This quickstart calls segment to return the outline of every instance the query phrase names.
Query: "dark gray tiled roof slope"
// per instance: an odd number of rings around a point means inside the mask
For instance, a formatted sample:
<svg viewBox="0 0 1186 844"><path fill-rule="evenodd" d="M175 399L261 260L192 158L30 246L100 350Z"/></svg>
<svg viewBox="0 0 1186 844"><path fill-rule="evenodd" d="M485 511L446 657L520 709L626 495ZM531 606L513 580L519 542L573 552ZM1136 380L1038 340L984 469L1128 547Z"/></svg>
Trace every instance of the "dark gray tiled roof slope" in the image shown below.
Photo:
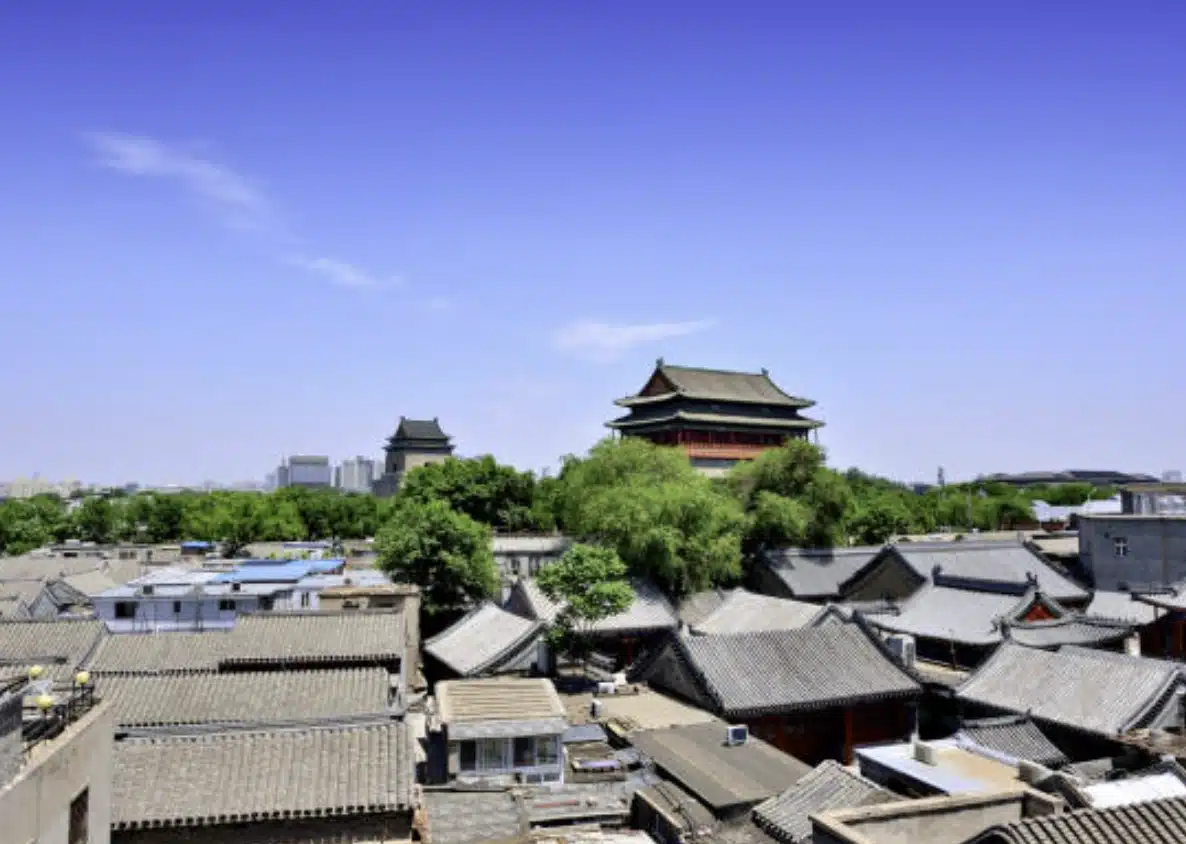
<svg viewBox="0 0 1186 844"><path fill-rule="evenodd" d="M880 553L881 547L864 547L825 549L811 549L789 548L767 551L762 558L763 564L782 581L795 597L803 599L819 599L839 597L841 585L852 578L869 564Z"/></svg>
<svg viewBox="0 0 1186 844"><path fill-rule="evenodd" d="M1094 646L1114 643L1127 637L1133 633L1133 626L1128 622L1077 615L1055 620L1009 624L1004 631L1009 640L1029 647L1042 648L1055 648L1066 645Z"/></svg>
<svg viewBox="0 0 1186 844"><path fill-rule="evenodd" d="M692 632L700 634L717 634L796 629L808 626L821 614L823 608L816 604L758 594L742 589L735 589L727 595L719 606L691 626Z"/></svg>
<svg viewBox="0 0 1186 844"><path fill-rule="evenodd" d="M677 393L688 397L747 403L757 403L802 408L815 404L808 400L789 395L776 385L766 372L753 373L662 364L658 367L659 371L675 389Z"/></svg>
<svg viewBox="0 0 1186 844"><path fill-rule="evenodd" d="M181 738L124 740L115 745L111 812L113 830L153 826L207 825L269 819L371 814L410 808L413 797L414 759L406 723L259 732L225 733Z"/></svg>
<svg viewBox="0 0 1186 844"><path fill-rule="evenodd" d="M1005 642L955 693L961 701L1015 713L1029 713L1034 719L1110 736L1144 725L1143 721L1175 684L1182 682L1183 665L1158 660L1115 654L1076 647L1065 647L1057 651L1046 651Z"/></svg>
<svg viewBox="0 0 1186 844"><path fill-rule="evenodd" d="M921 685L887 655L882 646L858 624L846 623L799 630L675 638L674 644L723 714L739 717L822 708L856 702L921 694Z"/></svg>
<svg viewBox="0 0 1186 844"><path fill-rule="evenodd" d="M350 611L341 613L289 613L244 615L232 630L189 633L120 634L105 637L86 667L97 673L164 673L184 671L216 671L220 666L251 665L388 664L401 658L405 648L404 620L401 613L382 611Z"/></svg>
<svg viewBox="0 0 1186 844"><path fill-rule="evenodd" d="M1176 797L1104 809L1086 809L1029 819L990 828L966 844L1181 844L1186 841L1186 798Z"/></svg>
<svg viewBox="0 0 1186 844"><path fill-rule="evenodd" d="M786 844L802 844L812 839L812 824L808 816L825 810L851 808L893 801L900 798L831 759L819 765L788 790L754 808L754 819L758 826L774 838Z"/></svg>
<svg viewBox="0 0 1186 844"><path fill-rule="evenodd" d="M488 602L469 613L447 629L424 642L424 651L460 675L479 674L522 646L541 632L542 625L509 612Z"/></svg>
<svg viewBox="0 0 1186 844"><path fill-rule="evenodd" d="M241 618L231 634L235 642L235 649L224 658L224 662L276 662L290 660L302 662L401 659L406 648L403 613L386 611L349 611L341 613L305 613L248 615Z"/></svg>
<svg viewBox="0 0 1186 844"><path fill-rule="evenodd" d="M226 722L283 722L337 717L346 718L387 712L390 681L388 672L382 668L271 672L238 672L219 674L117 675L96 677L96 690L101 698L112 703L117 724L128 727Z"/></svg>
<svg viewBox="0 0 1186 844"><path fill-rule="evenodd" d="M911 634L923 638L948 640L967 645L986 646L1000 643L1002 636L996 621L1016 609L1020 599L1015 595L1001 594L935 586L927 583L900 606L898 613L872 616L869 620L874 626L887 631Z"/></svg>
<svg viewBox="0 0 1186 844"><path fill-rule="evenodd" d="M1002 717L966 721L956 736L958 742L969 742L1015 760L1028 760L1050 767L1061 767L1069 761L1063 752L1051 742L1031 720L1022 716L1006 716Z"/></svg>
<svg viewBox="0 0 1186 844"><path fill-rule="evenodd" d="M42 660L63 662L75 666L81 664L105 633L105 627L101 621L93 619L30 621L10 621L0 623L0 662L29 663Z"/></svg>
<svg viewBox="0 0 1186 844"><path fill-rule="evenodd" d="M940 567L942 577L949 581L959 580L987 586L994 584L1024 589L1031 574L1037 579L1037 588L1057 600L1086 601L1090 595L1086 590L1057 571L1044 560L1020 542L999 541L983 542L966 541L949 543L935 543L923 542L901 543L891 547L916 573L931 580L936 566Z"/></svg>
<svg viewBox="0 0 1186 844"><path fill-rule="evenodd" d="M509 791L446 791L426 790L423 798L427 815L428 833L426 840L434 844L478 844L482 842L518 841L526 832L526 824L516 800Z"/></svg>
<svg viewBox="0 0 1186 844"><path fill-rule="evenodd" d="M1099 590L1093 593L1091 601L1084 610L1092 616L1126 621L1138 625L1149 624L1156 620L1157 611L1152 605L1136 599L1131 593Z"/></svg>
<svg viewBox="0 0 1186 844"><path fill-rule="evenodd" d="M630 607L623 612L597 622L591 627L594 633L611 633L631 631L675 629L679 624L675 609L669 600L654 583L644 580L636 580L631 584L635 593L635 598ZM551 623L564 607L564 603L553 601L547 597L534 579L526 579L519 582L518 586L523 592L535 617L546 623Z"/></svg>
<svg viewBox="0 0 1186 844"><path fill-rule="evenodd" d="M402 418L397 428L395 436L402 439L438 441L445 441L449 439L448 435L444 433L437 419L421 420Z"/></svg>

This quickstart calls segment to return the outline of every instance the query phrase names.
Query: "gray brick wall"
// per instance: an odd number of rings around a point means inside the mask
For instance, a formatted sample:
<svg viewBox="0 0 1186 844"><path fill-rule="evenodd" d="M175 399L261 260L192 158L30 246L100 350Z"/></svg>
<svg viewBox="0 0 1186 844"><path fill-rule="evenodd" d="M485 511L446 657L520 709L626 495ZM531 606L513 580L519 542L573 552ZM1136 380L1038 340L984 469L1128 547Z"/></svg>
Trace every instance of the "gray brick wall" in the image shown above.
<svg viewBox="0 0 1186 844"><path fill-rule="evenodd" d="M19 688L17 692L0 696L0 790L13 779L21 768L23 744L22 737L22 697Z"/></svg>
<svg viewBox="0 0 1186 844"><path fill-rule="evenodd" d="M1085 572L1092 578L1097 589L1118 590L1124 584L1131 588L1152 585L1164 585L1186 580L1186 517L1162 516L1130 516L1094 516L1081 518L1079 523L1080 557Z"/></svg>

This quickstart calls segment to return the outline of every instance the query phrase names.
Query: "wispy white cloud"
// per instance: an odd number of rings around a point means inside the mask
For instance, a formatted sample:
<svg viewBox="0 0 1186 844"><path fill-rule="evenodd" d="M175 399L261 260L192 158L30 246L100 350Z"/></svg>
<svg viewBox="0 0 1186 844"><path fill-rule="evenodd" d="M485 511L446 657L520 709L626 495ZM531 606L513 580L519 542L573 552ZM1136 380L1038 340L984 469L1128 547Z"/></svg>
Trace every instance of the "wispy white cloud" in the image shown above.
<svg viewBox="0 0 1186 844"><path fill-rule="evenodd" d="M264 194L246 178L229 168L181 149L171 147L152 138L110 133L89 133L86 138L97 153L99 165L131 175L172 180L190 194L210 204L226 224L234 227L276 234L281 231L274 209Z"/></svg>
<svg viewBox="0 0 1186 844"><path fill-rule="evenodd" d="M397 287L402 283L398 277L384 277L378 276L359 266L343 261L326 257L289 256L287 261L291 264L323 278L333 284L338 286L358 289L369 288L373 289Z"/></svg>
<svg viewBox="0 0 1186 844"><path fill-rule="evenodd" d="M102 166L128 175L160 179L174 183L189 196L202 202L215 212L223 224L240 231L246 231L264 239L284 263L301 269L339 287L359 289L394 288L402 282L398 277L377 274L355 263L322 255L294 254L292 250L302 248L302 241L287 230L276 207L263 190L244 175L193 150L170 145L150 137L94 131L84 136Z"/></svg>
<svg viewBox="0 0 1186 844"><path fill-rule="evenodd" d="M552 335L555 348L595 361L604 362L615 360L635 347L668 339L694 334L710 329L715 324L715 320L704 320L635 324L611 323L588 320L582 320L563 326Z"/></svg>

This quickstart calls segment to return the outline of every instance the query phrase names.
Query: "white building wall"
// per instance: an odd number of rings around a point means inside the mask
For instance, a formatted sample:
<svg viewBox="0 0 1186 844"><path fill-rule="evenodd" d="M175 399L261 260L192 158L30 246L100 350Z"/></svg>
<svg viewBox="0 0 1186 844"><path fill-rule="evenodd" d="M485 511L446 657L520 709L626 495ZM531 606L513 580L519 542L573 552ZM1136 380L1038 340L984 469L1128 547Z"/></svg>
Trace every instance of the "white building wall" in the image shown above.
<svg viewBox="0 0 1186 844"><path fill-rule="evenodd" d="M259 608L259 596L240 593L223 596L159 596L115 597L99 596L93 599L94 611L112 633L127 633L165 631L188 631L228 629L234 626L238 612L256 612ZM133 618L120 618L116 616L116 606L120 603L136 603L136 612ZM234 600L235 610L225 610L220 608L223 600ZM175 603L180 606L180 612L175 609Z"/></svg>
<svg viewBox="0 0 1186 844"><path fill-rule="evenodd" d="M100 704L69 728L62 736L34 747L29 761L13 783L0 792L0 844L68 844L70 807L73 800L87 789L87 841L91 844L110 844L113 738L113 712L104 704Z"/></svg>

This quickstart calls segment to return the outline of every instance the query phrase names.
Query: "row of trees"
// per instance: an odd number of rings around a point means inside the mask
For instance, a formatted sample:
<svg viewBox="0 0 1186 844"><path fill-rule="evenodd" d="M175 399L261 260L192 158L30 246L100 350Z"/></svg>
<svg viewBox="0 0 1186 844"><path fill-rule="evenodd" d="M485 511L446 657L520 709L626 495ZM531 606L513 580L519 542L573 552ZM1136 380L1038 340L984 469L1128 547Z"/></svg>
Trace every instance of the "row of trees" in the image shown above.
<svg viewBox="0 0 1186 844"><path fill-rule="evenodd" d="M716 480L699 475L679 452L635 439L601 441L584 457L567 456L557 477L540 477L499 464L491 457L453 459L412 470L394 499L291 488L269 494L230 492L93 496L71 503L49 495L0 503L0 550L12 554L71 538L99 543L122 541L154 543L203 540L222 543L223 553L234 553L253 541L375 538L382 565L400 579L422 585L426 613L442 617L495 592L498 583L490 544L493 532L558 530L611 551L629 576L650 576L675 596L743 579L745 563L766 547L878 544L897 534L949 530L998 529L1029 522L1031 501L1037 497L1056 504L1074 504L1111 493L1082 484L1020 491L1005 485L958 485L917 493L908 487L852 469L843 473L827 466L823 451L804 441L792 441Z"/></svg>
<svg viewBox="0 0 1186 844"><path fill-rule="evenodd" d="M827 466L824 451L804 441L794 441L735 468L725 479L710 479L698 474L678 451L633 438L600 442L584 457L566 457L558 477L536 478L496 464L491 459L453 460L410 473L376 542L382 564L398 577L424 586L426 612L448 614L491 594L496 582L489 537L498 530L558 530L613 552L629 576L649 576L675 596L714 586L738 583L744 578L746 562L768 547L879 544L896 535L948 529L959 531L1005 529L1029 523L1033 497L1073 504L1111 492L1085 486L1021 491L1005 485L958 485L917 493L909 487L852 470L842 473ZM564 597L574 606L578 595Z"/></svg>
<svg viewBox="0 0 1186 844"><path fill-rule="evenodd" d="M388 516L392 505L367 495L289 488L271 494L226 491L163 494L97 495L69 502L50 494L24 499L13 499L0 503L0 553L19 554L41 546L73 539L102 544L117 542L170 543L191 540L223 543L225 552L233 553L254 541L341 539L371 537Z"/></svg>

